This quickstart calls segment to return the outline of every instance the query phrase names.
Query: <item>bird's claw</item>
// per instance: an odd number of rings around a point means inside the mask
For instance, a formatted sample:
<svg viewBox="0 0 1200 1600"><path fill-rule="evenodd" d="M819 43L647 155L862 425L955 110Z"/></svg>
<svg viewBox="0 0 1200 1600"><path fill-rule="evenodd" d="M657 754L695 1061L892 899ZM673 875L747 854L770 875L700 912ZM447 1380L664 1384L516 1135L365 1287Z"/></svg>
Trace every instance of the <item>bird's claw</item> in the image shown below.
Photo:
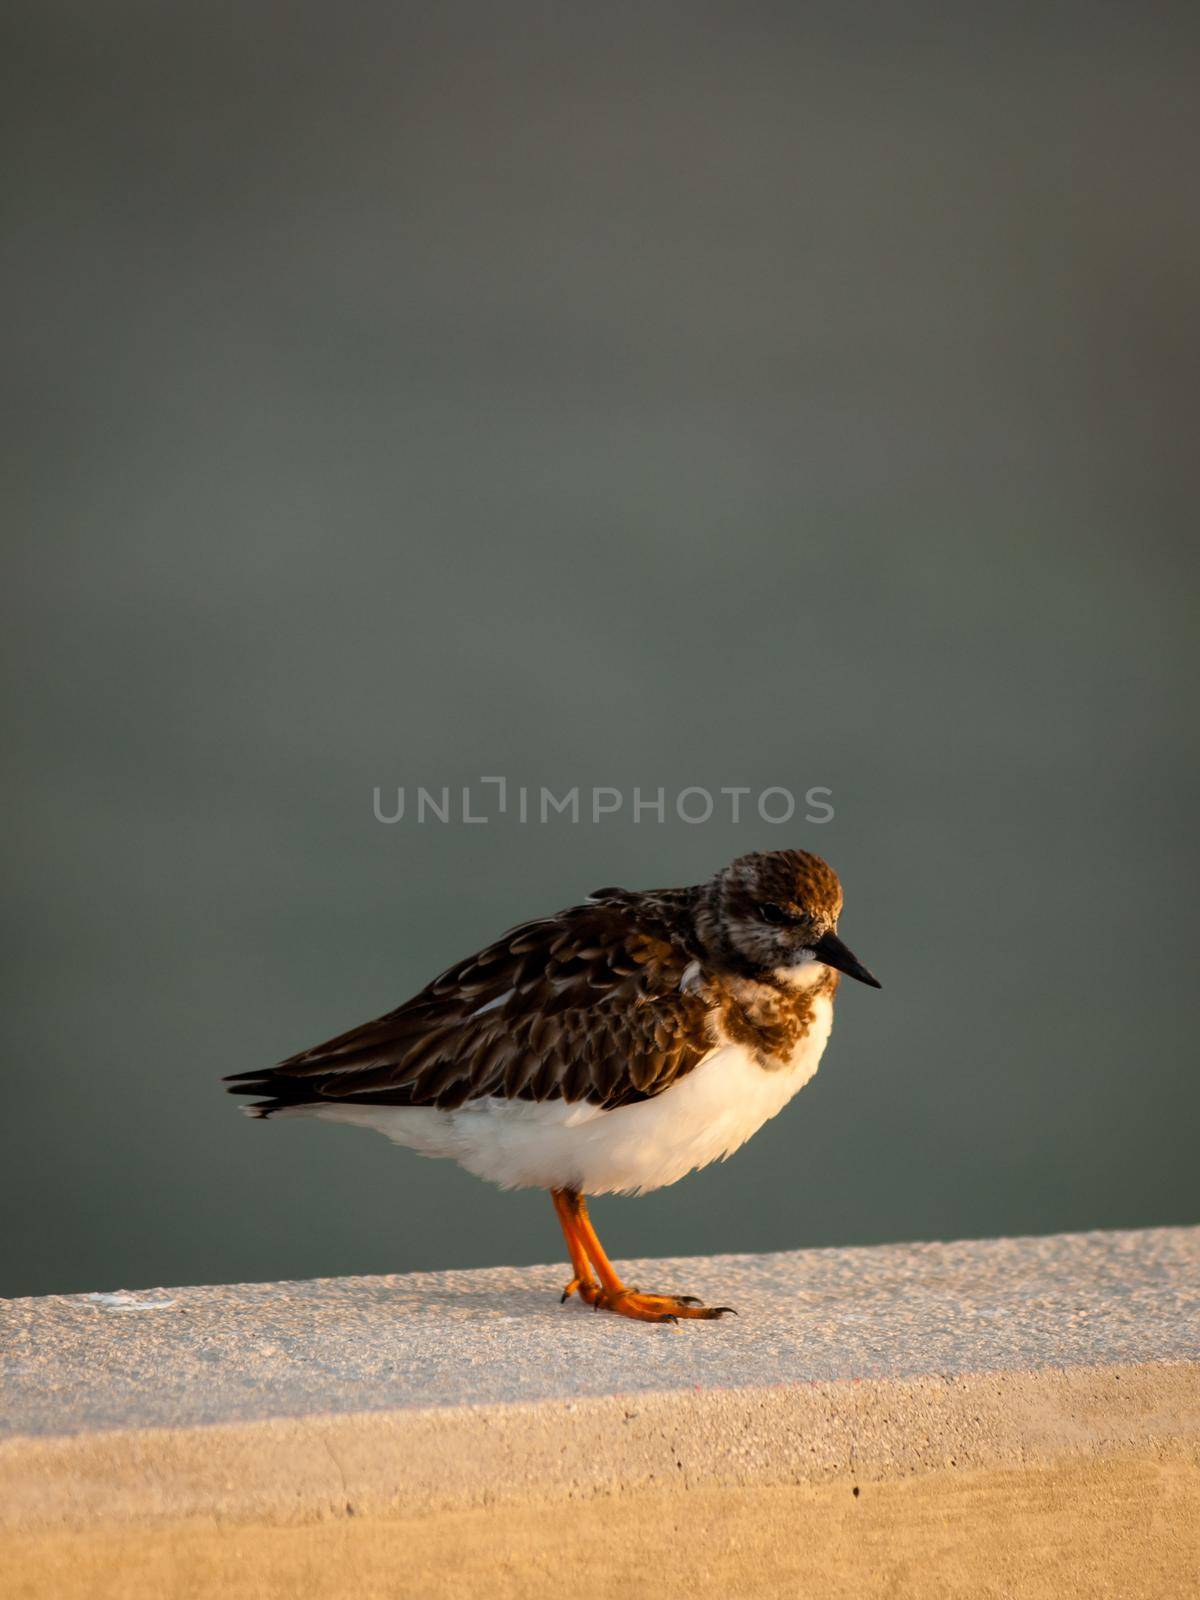
<svg viewBox="0 0 1200 1600"><path fill-rule="evenodd" d="M595 1310L606 1310L635 1320L677 1323L682 1319L714 1320L734 1308L726 1307L709 1307L702 1304L697 1297L647 1293L629 1288L609 1290L599 1287L592 1302Z"/></svg>
<svg viewBox="0 0 1200 1600"><path fill-rule="evenodd" d="M726 1306L707 1307L695 1296L645 1292L633 1287L606 1288L593 1279L576 1277L566 1285L560 1297L560 1305L576 1294L596 1311L604 1310L636 1320L677 1324L682 1319L715 1320L726 1313L735 1314L734 1308Z"/></svg>

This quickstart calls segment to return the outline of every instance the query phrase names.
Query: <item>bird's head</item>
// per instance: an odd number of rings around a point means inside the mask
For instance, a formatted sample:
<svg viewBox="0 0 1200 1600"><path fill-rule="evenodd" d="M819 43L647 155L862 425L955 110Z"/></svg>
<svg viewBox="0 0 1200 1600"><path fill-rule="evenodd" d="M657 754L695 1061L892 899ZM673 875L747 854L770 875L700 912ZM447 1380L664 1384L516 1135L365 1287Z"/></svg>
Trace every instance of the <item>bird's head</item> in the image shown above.
<svg viewBox="0 0 1200 1600"><path fill-rule="evenodd" d="M828 966L878 989L879 982L836 935L842 904L842 889L835 873L822 858L801 849L745 854L718 873L708 886L705 940L736 955L738 962L759 973L773 973L783 981L802 986L818 980Z"/></svg>

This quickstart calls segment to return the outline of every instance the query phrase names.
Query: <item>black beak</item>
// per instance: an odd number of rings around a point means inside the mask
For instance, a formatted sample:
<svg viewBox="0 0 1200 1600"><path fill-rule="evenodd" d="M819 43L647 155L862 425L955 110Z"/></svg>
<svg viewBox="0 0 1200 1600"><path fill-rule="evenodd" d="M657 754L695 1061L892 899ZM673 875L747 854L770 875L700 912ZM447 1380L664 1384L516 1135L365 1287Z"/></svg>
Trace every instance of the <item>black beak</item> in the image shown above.
<svg viewBox="0 0 1200 1600"><path fill-rule="evenodd" d="M818 959L825 964L872 987L881 988L881 984L834 933L828 932L812 947Z"/></svg>

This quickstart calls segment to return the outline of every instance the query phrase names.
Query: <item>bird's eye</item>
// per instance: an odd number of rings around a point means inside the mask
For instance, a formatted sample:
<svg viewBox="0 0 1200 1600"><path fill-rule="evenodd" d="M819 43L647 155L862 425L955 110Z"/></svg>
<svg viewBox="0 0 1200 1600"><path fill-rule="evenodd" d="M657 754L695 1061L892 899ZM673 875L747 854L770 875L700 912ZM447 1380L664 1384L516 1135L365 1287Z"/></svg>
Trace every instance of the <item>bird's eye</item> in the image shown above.
<svg viewBox="0 0 1200 1600"><path fill-rule="evenodd" d="M762 920L773 925L786 925L794 920L790 914L781 906L773 903L764 903L759 906L759 914Z"/></svg>

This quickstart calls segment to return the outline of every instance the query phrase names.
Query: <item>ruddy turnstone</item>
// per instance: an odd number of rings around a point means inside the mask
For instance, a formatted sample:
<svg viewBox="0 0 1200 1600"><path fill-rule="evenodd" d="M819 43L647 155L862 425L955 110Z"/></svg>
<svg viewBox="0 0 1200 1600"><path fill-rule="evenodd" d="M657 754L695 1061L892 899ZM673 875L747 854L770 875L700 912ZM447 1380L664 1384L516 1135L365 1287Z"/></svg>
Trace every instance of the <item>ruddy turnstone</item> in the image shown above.
<svg viewBox="0 0 1200 1600"><path fill-rule="evenodd" d="M642 1292L624 1285L601 1246L587 1212L585 1195L652 1191L735 1151L813 1077L830 1032L839 973L881 987L836 934L843 890L823 859L800 850L743 855L704 884L649 892L607 887L554 915L520 924L482 951L456 964L399 1008L267 1070L234 1074L231 1093L265 1096L245 1110L258 1117L305 1115L370 1127L423 1154L448 1157L500 1186L550 1190L574 1272L564 1291L600 1308L649 1322L715 1317L732 1308L703 1306L693 1297Z"/></svg>

